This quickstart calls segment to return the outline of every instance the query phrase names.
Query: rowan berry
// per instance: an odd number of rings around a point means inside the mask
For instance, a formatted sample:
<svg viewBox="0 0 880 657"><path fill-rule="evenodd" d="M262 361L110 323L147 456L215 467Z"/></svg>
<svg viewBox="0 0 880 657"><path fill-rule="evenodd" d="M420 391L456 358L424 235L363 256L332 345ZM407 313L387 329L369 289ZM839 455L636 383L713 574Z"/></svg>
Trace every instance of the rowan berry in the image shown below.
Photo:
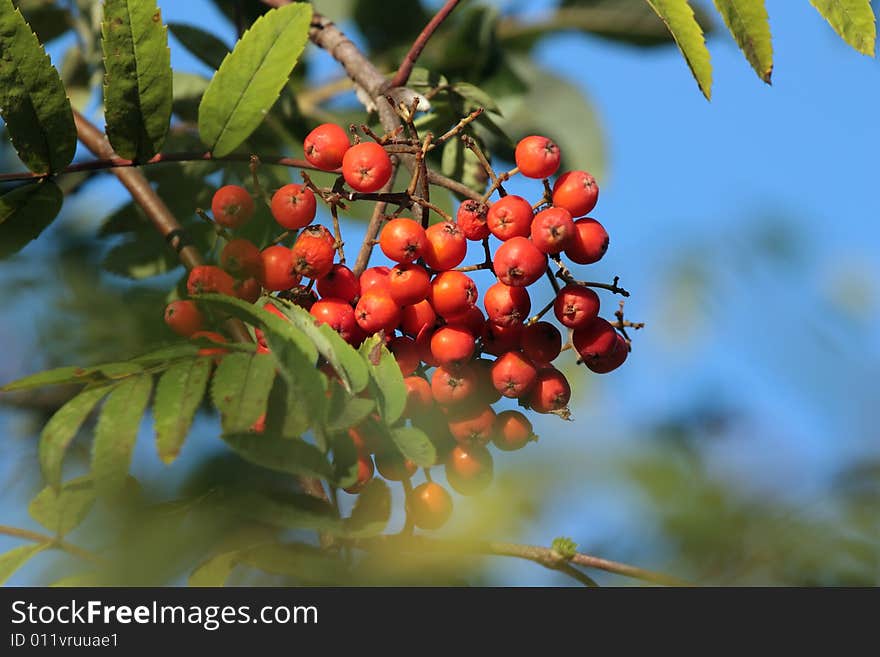
<svg viewBox="0 0 880 657"><path fill-rule="evenodd" d="M358 464L357 481L348 487L344 488L345 492L352 494L356 494L360 492L373 477L374 473L374 467L372 459L368 454L361 454L358 458Z"/></svg>
<svg viewBox="0 0 880 657"><path fill-rule="evenodd" d="M332 270L335 253L335 241L332 237L328 240L329 231L321 226L309 226L303 230L297 238L291 250L294 271L302 276L314 279L319 279L325 276Z"/></svg>
<svg viewBox="0 0 880 657"><path fill-rule="evenodd" d="M495 411L488 405L480 405L476 403L470 403L451 409L447 417L449 431L457 442L467 444L488 442L491 437L493 427L495 420Z"/></svg>
<svg viewBox="0 0 880 657"><path fill-rule="evenodd" d="M588 324L597 317L600 306L600 299L594 290L580 285L568 284L559 291L554 302L554 314L562 325L568 328L575 329L580 328Z"/></svg>
<svg viewBox="0 0 880 657"><path fill-rule="evenodd" d="M318 126L309 133L304 141L304 153L306 160L319 169L326 171L332 171L339 168L342 164L344 156L351 146L348 133L340 126L331 123L327 123Z"/></svg>
<svg viewBox="0 0 880 657"><path fill-rule="evenodd" d="M474 200L466 200L458 207L456 218L456 222L461 232L468 240L477 241L483 240L491 234L487 223L488 205Z"/></svg>
<svg viewBox="0 0 880 657"><path fill-rule="evenodd" d="M407 391L407 399L405 409L403 415L409 418L414 418L429 412L434 406L434 400L431 385L428 381L420 376L405 376L404 381Z"/></svg>
<svg viewBox="0 0 880 657"><path fill-rule="evenodd" d="M627 359L629 352L629 346L625 339L617 333L615 345L610 352L603 356L598 358L590 359L585 361L586 366L595 373L603 374L608 373L620 367Z"/></svg>
<svg viewBox="0 0 880 657"><path fill-rule="evenodd" d="M497 415L493 432L492 442L499 449L503 451L513 451L523 448L528 442L536 440L531 423L524 414L516 410L505 410Z"/></svg>
<svg viewBox="0 0 880 657"><path fill-rule="evenodd" d="M522 354L518 352L511 351L504 354L497 359L493 365L491 371L492 382L497 391L504 396L510 398L516 398L521 397L530 391L536 380L537 371L533 364Z"/></svg>
<svg viewBox="0 0 880 657"><path fill-rule="evenodd" d="M347 342L351 344L357 342L361 334L358 324L355 318L355 312L351 305L343 300L332 298L323 298L312 305L309 311L319 324L327 324L337 332Z"/></svg>
<svg viewBox="0 0 880 657"><path fill-rule="evenodd" d="M437 315L429 301L425 300L412 305L404 306L401 311L401 328L404 333L413 337L417 337L424 329L433 329L437 321Z"/></svg>
<svg viewBox="0 0 880 657"><path fill-rule="evenodd" d="M265 248L261 253L262 264L259 279L263 288L270 291L279 291L289 289L299 283L301 277L295 270L292 250L282 245L275 245Z"/></svg>
<svg viewBox="0 0 880 657"><path fill-rule="evenodd" d="M606 320L600 317L596 317L590 322L574 331L572 335L572 344L582 360L587 363L593 360L603 358L611 354L617 343L617 333L613 326Z"/></svg>
<svg viewBox="0 0 880 657"><path fill-rule="evenodd" d="M275 192L271 200L271 212L277 223L287 230L297 230L310 224L316 216L316 200L312 190L302 185L290 183L282 187Z"/></svg>
<svg viewBox="0 0 880 657"><path fill-rule="evenodd" d="M533 211L528 201L518 195L508 195L495 202L489 209L487 215L487 225L492 234L502 241L508 240L514 237L527 237L530 233L530 229L533 218Z"/></svg>
<svg viewBox="0 0 880 657"><path fill-rule="evenodd" d="M167 326L178 335L184 337L189 337L195 333L203 329L205 322L205 318L194 301L190 300L177 300L167 304L164 314L164 320Z"/></svg>
<svg viewBox="0 0 880 657"><path fill-rule="evenodd" d="M521 339L521 346L524 354L534 363L540 365L545 365L550 363L558 357L561 351L562 343L562 336L559 330L551 323L544 321L540 321L533 324L526 325L523 329Z"/></svg>
<svg viewBox="0 0 880 657"><path fill-rule="evenodd" d="M341 299L347 302L353 302L359 297L361 290L360 281L346 265L339 263L333 265L328 274L317 281L317 289L319 294L323 297L331 297Z"/></svg>
<svg viewBox="0 0 880 657"><path fill-rule="evenodd" d="M359 279L361 294L365 293L370 290L375 288L379 290L389 291L389 279L391 268L384 266L379 266L366 269L361 275Z"/></svg>
<svg viewBox="0 0 880 657"><path fill-rule="evenodd" d="M444 326L435 331L431 339L431 352L436 362L443 366L450 367L461 366L472 358L475 348L475 338L469 331L464 328L456 326Z"/></svg>
<svg viewBox="0 0 880 657"><path fill-rule="evenodd" d="M469 364L463 367L451 369L441 366L434 371L431 381L431 388L434 399L437 403L446 406L451 406L471 401L474 395L479 389L479 372Z"/></svg>
<svg viewBox="0 0 880 657"><path fill-rule="evenodd" d="M416 526L422 529L431 530L439 529L448 521L451 515L453 506L452 498L444 488L435 482L425 482L411 491L407 497L406 502L407 511Z"/></svg>
<svg viewBox="0 0 880 657"><path fill-rule="evenodd" d="M523 287L512 287L499 282L489 287L484 294L484 303L488 320L498 326L507 327L522 323L527 318L531 308L531 301L528 291Z"/></svg>
<svg viewBox="0 0 880 657"><path fill-rule="evenodd" d="M402 306L410 306L426 299L431 289L430 277L425 269L419 265L408 263L402 263L391 269L388 280L388 291L395 302Z"/></svg>
<svg viewBox="0 0 880 657"><path fill-rule="evenodd" d="M382 146L374 142L363 142L349 148L344 154L342 164L342 173L347 184L356 191L367 193L375 192L381 189L390 179L392 171L392 163L388 154Z"/></svg>
<svg viewBox="0 0 880 657"><path fill-rule="evenodd" d="M421 361L421 356L419 347L412 338L405 336L399 336L391 339L388 344L388 348L394 356L401 370L402 374L406 377L414 373L418 367Z"/></svg>
<svg viewBox="0 0 880 657"><path fill-rule="evenodd" d="M389 221L383 228L379 237L379 244L382 251L387 257L395 262L402 263L412 262L422 256L426 248L427 240L425 229L417 222L408 218L396 218Z"/></svg>
<svg viewBox="0 0 880 657"><path fill-rule="evenodd" d="M233 229L241 227L250 220L254 213L255 208L253 199L247 190L240 186L234 185L226 185L217 190L212 199L211 207L215 222L223 227Z"/></svg>
<svg viewBox="0 0 880 657"><path fill-rule="evenodd" d="M473 280L464 273L456 271L447 271L440 274L433 279L429 300L436 313L444 318L460 316L469 310L476 302L478 295L477 287Z"/></svg>
<svg viewBox="0 0 880 657"><path fill-rule="evenodd" d="M597 204L599 193L599 188L594 176L584 171L570 171L561 175L556 181L553 188L552 197L553 206L566 208L573 217L581 217L589 213Z"/></svg>
<svg viewBox="0 0 880 657"><path fill-rule="evenodd" d="M384 330L386 334L391 334L400 322L400 308L386 291L372 289L362 294L355 308L355 317L358 324L368 335Z"/></svg>
<svg viewBox="0 0 880 657"><path fill-rule="evenodd" d="M388 448L378 453L375 458L375 465L380 475L385 479L391 481L403 481L409 479L418 469L417 465L411 460L405 458L394 448Z"/></svg>
<svg viewBox="0 0 880 657"><path fill-rule="evenodd" d="M495 253L493 268L498 280L505 284L516 287L525 287L537 281L546 272L547 262L547 256L543 253L527 238L518 236L510 239L501 245Z"/></svg>
<svg viewBox="0 0 880 657"><path fill-rule="evenodd" d="M573 238L566 248L565 253L570 260L578 264L591 264L599 261L607 251L609 244L609 237L604 227L594 219L584 218L575 222L575 233Z"/></svg>
<svg viewBox="0 0 880 657"><path fill-rule="evenodd" d="M188 275L187 284L187 290L190 295L194 295L210 293L222 294L230 296L235 296L235 281L229 274L218 267L211 265L201 265L193 268Z"/></svg>
<svg viewBox="0 0 880 657"><path fill-rule="evenodd" d="M220 257L220 265L226 272L239 279L245 279L259 275L262 263L259 249L250 241L246 239L240 238L229 241L224 247Z"/></svg>
<svg viewBox="0 0 880 657"><path fill-rule="evenodd" d="M576 230L571 214L564 208L551 207L537 213L531 225L530 234L532 241L541 252L549 254L557 254L564 250L574 239Z"/></svg>
<svg viewBox="0 0 880 657"><path fill-rule="evenodd" d="M536 179L547 178L555 174L561 163L561 152L556 143L546 137L533 135L519 141L515 150L515 161L520 172L527 177Z"/></svg>
<svg viewBox="0 0 880 657"><path fill-rule="evenodd" d="M532 409L540 413L547 413L564 410L567 406L571 396L571 388L565 376L555 368L543 368L538 373L533 387L529 397L529 403Z"/></svg>
<svg viewBox="0 0 880 657"><path fill-rule="evenodd" d="M493 459L488 449L480 444L456 445L447 457L445 463L445 472L448 483L458 493L464 495L475 495L485 490L491 484L493 477Z"/></svg>
<svg viewBox="0 0 880 657"><path fill-rule="evenodd" d="M467 252L467 240L461 230L453 222L445 221L430 226L426 231L426 245L422 255L427 265L435 271L443 271L455 268L464 260Z"/></svg>

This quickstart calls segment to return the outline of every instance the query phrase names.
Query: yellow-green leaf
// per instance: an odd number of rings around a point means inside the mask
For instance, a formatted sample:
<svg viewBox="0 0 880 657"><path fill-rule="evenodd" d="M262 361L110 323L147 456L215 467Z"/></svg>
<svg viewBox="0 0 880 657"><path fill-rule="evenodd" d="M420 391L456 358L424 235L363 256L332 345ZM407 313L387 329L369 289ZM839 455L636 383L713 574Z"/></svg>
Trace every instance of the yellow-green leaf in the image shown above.
<svg viewBox="0 0 880 657"><path fill-rule="evenodd" d="M177 456L190 428L195 414L203 398L211 372L212 362L209 357L183 361L171 366L161 377L157 386L153 408L158 453L164 463L171 463Z"/></svg>
<svg viewBox="0 0 880 657"><path fill-rule="evenodd" d="M9 577L10 577L34 556L49 546L45 543L39 543L37 544L27 545L16 548L0 555L0 585L4 584Z"/></svg>
<svg viewBox="0 0 880 657"><path fill-rule="evenodd" d="M714 0L716 7L721 14L728 28L754 70L764 82L770 84L773 67L773 50L769 20L764 0Z"/></svg>
<svg viewBox="0 0 880 657"><path fill-rule="evenodd" d="M874 56L875 51L876 31L875 17L870 0L810 0L812 4L827 21L844 41L858 51L869 56Z"/></svg>
<svg viewBox="0 0 880 657"><path fill-rule="evenodd" d="M707 99L711 99L712 75L711 57L705 42L703 31L696 19L692 8L687 0L646 0L652 8L666 25L683 55L702 92Z"/></svg>

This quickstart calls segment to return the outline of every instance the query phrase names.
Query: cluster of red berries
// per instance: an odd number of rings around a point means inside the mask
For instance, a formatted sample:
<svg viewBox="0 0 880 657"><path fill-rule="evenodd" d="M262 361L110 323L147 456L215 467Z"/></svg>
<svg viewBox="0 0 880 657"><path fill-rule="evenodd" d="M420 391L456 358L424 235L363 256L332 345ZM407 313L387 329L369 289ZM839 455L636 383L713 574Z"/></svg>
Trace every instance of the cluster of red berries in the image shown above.
<svg viewBox="0 0 880 657"><path fill-rule="evenodd" d="M245 239L230 239L220 255L220 265L193 268L187 282L190 294L210 292L232 295L253 302L264 292L274 292L308 309L318 322L328 324L353 346L381 332L400 366L409 395L404 417L427 433L437 445L449 485L462 495L480 492L492 481L493 462L488 442L503 450L517 450L535 438L528 418L517 410L494 411L492 405L506 397L535 412L566 415L571 389L565 376L552 365L563 350L563 332L538 314L530 319L532 304L528 288L548 273L550 257L562 266L562 255L575 264L593 264L604 256L610 240L602 224L587 216L598 202L598 184L587 171L571 171L559 176L546 198L534 206L521 196L505 195L494 203L465 200L458 209L456 219L427 226L406 217L391 217L380 231L378 245L395 266L374 266L358 274L335 260L339 238L322 226L312 224L316 214L316 197L309 187L290 183L272 196L271 213L286 231L299 231L291 247L276 243L261 250ZM551 307L582 362L595 373L611 372L627 360L628 344L611 323L599 317L600 299L593 289L572 282L560 288L551 275L557 293ZM328 123L315 129L305 141L305 158L318 169L341 172L346 184L357 192L373 192L387 185L393 166L385 149L374 141L351 145L347 132ZM385 479L409 480L417 467L381 441L367 423L348 432L360 451L358 482L347 490L357 492L374 476L374 464ZM444 524L453 509L449 492L430 480L411 491L406 502L410 516L417 526L431 530ZM517 170L529 178L546 179L556 174L560 164L560 148L546 137L530 136L519 142L515 151ZM229 185L218 190L211 206L216 223L233 230L251 219L254 201L244 188ZM165 319L177 333L223 341L222 335L203 332L204 319L193 300L170 303ZM462 267L469 241L484 241L488 255L490 235L502 242L484 265ZM490 267L497 281L484 291L481 310L477 285L468 272ZM267 303L265 310L281 315L275 306ZM258 330L259 349L268 349Z"/></svg>

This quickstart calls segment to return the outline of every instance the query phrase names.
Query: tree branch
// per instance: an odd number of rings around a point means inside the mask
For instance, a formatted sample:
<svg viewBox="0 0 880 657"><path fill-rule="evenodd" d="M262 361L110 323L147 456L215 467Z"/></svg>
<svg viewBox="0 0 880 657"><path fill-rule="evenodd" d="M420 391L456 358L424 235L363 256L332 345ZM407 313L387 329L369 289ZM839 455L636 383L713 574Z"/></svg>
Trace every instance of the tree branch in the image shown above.
<svg viewBox="0 0 880 657"><path fill-rule="evenodd" d="M104 561L98 555L57 538L28 530L8 526L0 525L0 534L44 544L51 548L59 549L79 558L96 563L101 563Z"/></svg>
<svg viewBox="0 0 880 657"><path fill-rule="evenodd" d="M414 42L404 58L391 82L392 87L401 87L406 84L419 57L430 39L439 27L459 3L459 0L447 0L425 27Z"/></svg>
<svg viewBox="0 0 880 657"><path fill-rule="evenodd" d="M529 560L552 570L560 570L570 575L569 569L574 565L596 569L655 584L666 586L693 586L688 582L672 576L609 560L582 553L574 553L570 558L561 554L550 548L492 541L445 539L430 538L422 535L406 536L398 534L353 541L356 548L367 550L377 550L386 549L402 552L431 552L505 556Z"/></svg>

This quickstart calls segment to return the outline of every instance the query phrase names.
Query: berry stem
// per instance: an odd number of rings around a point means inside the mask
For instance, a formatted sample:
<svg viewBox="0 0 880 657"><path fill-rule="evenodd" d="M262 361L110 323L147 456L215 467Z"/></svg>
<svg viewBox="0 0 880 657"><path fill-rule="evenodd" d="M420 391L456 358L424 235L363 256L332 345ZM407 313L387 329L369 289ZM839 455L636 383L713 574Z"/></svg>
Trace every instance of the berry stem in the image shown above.
<svg viewBox="0 0 880 657"><path fill-rule="evenodd" d="M271 200L268 195L264 190L260 182L258 172L261 162L259 156L255 155L251 155L249 161L249 170L251 174L252 183L254 190L253 194L258 198L262 199L267 206L271 206Z"/></svg>
<svg viewBox="0 0 880 657"><path fill-rule="evenodd" d="M439 27L459 3L459 0L448 0L431 19L413 43L400 65L391 82L391 87L401 87L406 84L418 59L428 42Z"/></svg>
<svg viewBox="0 0 880 657"><path fill-rule="evenodd" d="M353 271L357 277L366 269L370 259L376 238L384 221L386 205L385 201L377 201L372 214L363 243L357 257ZM392 171L391 176L385 186L380 193L389 193L393 187L395 183L399 166L399 162L396 157L392 157Z"/></svg>
<svg viewBox="0 0 880 657"><path fill-rule="evenodd" d="M553 308L556 300L555 297L550 301L536 314L531 317L526 323L529 325L534 324L540 320L543 316Z"/></svg>
<svg viewBox="0 0 880 657"><path fill-rule="evenodd" d="M452 128L445 133L439 138L435 140L431 148L441 145L453 137L462 133L463 129L477 118L484 112L484 108L478 108L463 118Z"/></svg>

